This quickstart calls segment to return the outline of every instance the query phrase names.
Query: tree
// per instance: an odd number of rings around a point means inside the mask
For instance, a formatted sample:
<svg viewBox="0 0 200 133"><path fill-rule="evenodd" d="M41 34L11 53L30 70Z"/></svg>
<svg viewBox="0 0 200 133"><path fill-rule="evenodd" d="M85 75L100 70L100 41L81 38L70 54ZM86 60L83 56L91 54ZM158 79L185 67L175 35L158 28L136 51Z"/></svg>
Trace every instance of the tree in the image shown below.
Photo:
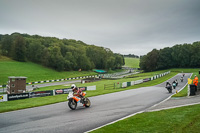
<svg viewBox="0 0 200 133"><path fill-rule="evenodd" d="M26 45L24 38L20 35L17 35L14 40L14 44L12 46L12 58L15 60L23 62L26 61L26 49L25 45Z"/></svg>
<svg viewBox="0 0 200 133"><path fill-rule="evenodd" d="M73 69L77 68L77 64L75 59L74 58L72 54L72 52L66 52L65 57L65 70L75 70Z"/></svg>
<svg viewBox="0 0 200 133"><path fill-rule="evenodd" d="M41 62L42 65L47 66L48 66L49 62L49 58L50 56L48 48L45 47L42 51Z"/></svg>
<svg viewBox="0 0 200 133"><path fill-rule="evenodd" d="M158 65L159 55L159 51L155 49L152 50L152 51L147 54L146 62L145 66L146 64L146 71L153 71L158 69Z"/></svg>
<svg viewBox="0 0 200 133"><path fill-rule="evenodd" d="M48 66L53 68L58 71L63 71L64 69L65 60L64 59L61 54L60 49L60 47L59 47L55 45L56 46L53 46L49 47L49 62Z"/></svg>
<svg viewBox="0 0 200 133"><path fill-rule="evenodd" d="M43 51L45 47L43 46L39 40L31 40L33 41L29 44L28 48L27 52L28 50L28 54L27 55L29 60L34 62L37 63L41 63L42 62L43 54L44 51Z"/></svg>
<svg viewBox="0 0 200 133"><path fill-rule="evenodd" d="M163 49L162 48L159 52L159 57L158 62L157 66L158 64L158 69L165 69L173 67L172 66L172 58L171 54L172 50L168 47L167 47Z"/></svg>
<svg viewBox="0 0 200 133"><path fill-rule="evenodd" d="M115 58L115 61L114 65L115 63L115 68L120 69L121 69L122 65L124 65L124 63L123 56L119 54L114 54Z"/></svg>
<svg viewBox="0 0 200 133"><path fill-rule="evenodd" d="M146 66L147 59L147 55L143 55L145 56L140 57L140 61L139 65L140 69L145 70L143 71L147 71L147 64Z"/></svg>
<svg viewBox="0 0 200 133"><path fill-rule="evenodd" d="M13 39L12 36L8 35L6 35L2 37L2 41L1 45L2 55L11 57L11 51L13 43Z"/></svg>
<svg viewBox="0 0 200 133"><path fill-rule="evenodd" d="M199 52L200 46L200 42L195 42L192 44L191 51L191 60L190 65L191 67L195 67L199 68L200 64L199 59L200 61L200 50Z"/></svg>

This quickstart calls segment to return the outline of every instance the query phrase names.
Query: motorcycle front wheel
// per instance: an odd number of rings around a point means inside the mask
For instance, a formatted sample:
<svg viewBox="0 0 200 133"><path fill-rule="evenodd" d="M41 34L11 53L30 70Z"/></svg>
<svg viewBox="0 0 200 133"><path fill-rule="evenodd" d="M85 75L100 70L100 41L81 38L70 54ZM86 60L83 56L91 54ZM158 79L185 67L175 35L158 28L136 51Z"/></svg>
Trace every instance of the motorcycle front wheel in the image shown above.
<svg viewBox="0 0 200 133"><path fill-rule="evenodd" d="M69 108L73 110L75 110L77 106L77 102L73 99L70 99L68 103Z"/></svg>
<svg viewBox="0 0 200 133"><path fill-rule="evenodd" d="M89 99L87 98L86 97L85 107L90 107L91 103Z"/></svg>

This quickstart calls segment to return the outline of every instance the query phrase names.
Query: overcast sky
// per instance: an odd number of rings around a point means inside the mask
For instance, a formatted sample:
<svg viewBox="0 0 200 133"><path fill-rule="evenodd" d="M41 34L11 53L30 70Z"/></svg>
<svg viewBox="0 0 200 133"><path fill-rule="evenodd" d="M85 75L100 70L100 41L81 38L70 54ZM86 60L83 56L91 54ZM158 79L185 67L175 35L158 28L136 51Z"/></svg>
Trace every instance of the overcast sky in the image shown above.
<svg viewBox="0 0 200 133"><path fill-rule="evenodd" d="M65 38L70 39L80 40L86 43L109 48L115 53L143 55L149 53L153 48L160 49L166 47L170 47L176 44L191 43L196 41L200 41L200 0L0 0L0 34L10 34L14 32L25 33L32 35L37 34L43 36L48 36L57 37L61 39Z"/></svg>

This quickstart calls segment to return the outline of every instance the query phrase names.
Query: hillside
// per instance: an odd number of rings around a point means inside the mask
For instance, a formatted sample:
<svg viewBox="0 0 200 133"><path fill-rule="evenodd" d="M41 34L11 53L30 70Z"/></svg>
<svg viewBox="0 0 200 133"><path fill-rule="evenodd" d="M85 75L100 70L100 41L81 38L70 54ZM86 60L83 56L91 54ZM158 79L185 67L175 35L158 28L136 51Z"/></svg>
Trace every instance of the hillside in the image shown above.
<svg viewBox="0 0 200 133"><path fill-rule="evenodd" d="M139 68L139 64L140 60L139 58L135 58L125 57L124 60L125 58L125 63L124 67L137 68Z"/></svg>
<svg viewBox="0 0 200 133"><path fill-rule="evenodd" d="M0 58L0 73L1 71L0 78L0 85L5 84L7 84L8 78L8 76L26 76L27 78L27 82L39 81L46 80L67 78L72 77L76 77L90 75L94 75L97 73L85 71L80 72L78 71L70 71L58 72L56 71L42 66L31 62L20 62L12 60L9 58L2 56Z"/></svg>
<svg viewBox="0 0 200 133"><path fill-rule="evenodd" d="M45 37L37 35L32 35L16 33L12 33L11 35L0 35L0 54L11 58L14 60L24 62L33 62L58 71L76 71L80 69L87 71L94 69L104 69L108 70L113 69L117 69L121 68L124 63L123 60L123 56L120 54L114 53L108 48L101 47L87 44L79 40L67 39L61 39L53 37Z"/></svg>

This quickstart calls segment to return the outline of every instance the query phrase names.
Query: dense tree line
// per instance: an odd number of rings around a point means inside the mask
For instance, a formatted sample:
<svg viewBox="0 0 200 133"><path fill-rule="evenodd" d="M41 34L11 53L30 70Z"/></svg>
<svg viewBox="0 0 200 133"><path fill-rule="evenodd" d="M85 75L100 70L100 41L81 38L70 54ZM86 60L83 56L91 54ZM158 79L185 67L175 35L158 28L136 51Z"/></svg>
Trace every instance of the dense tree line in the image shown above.
<svg viewBox="0 0 200 133"><path fill-rule="evenodd" d="M24 62L25 61L29 61L44 65L44 66L52 68L58 71L79 70L79 69L86 70L90 70L94 68L99 69L107 69L105 70L112 69L121 68L124 63L124 58L122 55L114 53L108 48L100 47L92 45L85 44L84 42L71 39L60 39L53 37L44 37L37 35L32 35L16 33L12 33L14 34L8 35L9 34L3 35L0 34L0 54L10 57L15 60Z"/></svg>
<svg viewBox="0 0 200 133"><path fill-rule="evenodd" d="M154 49L146 55L145 55L141 58L140 59L140 68L145 71L151 71L164 69L173 68L199 68L200 66L200 42L195 42L192 44L182 44L176 45L170 48L171 47L167 47L163 49L157 50L158 49Z"/></svg>

